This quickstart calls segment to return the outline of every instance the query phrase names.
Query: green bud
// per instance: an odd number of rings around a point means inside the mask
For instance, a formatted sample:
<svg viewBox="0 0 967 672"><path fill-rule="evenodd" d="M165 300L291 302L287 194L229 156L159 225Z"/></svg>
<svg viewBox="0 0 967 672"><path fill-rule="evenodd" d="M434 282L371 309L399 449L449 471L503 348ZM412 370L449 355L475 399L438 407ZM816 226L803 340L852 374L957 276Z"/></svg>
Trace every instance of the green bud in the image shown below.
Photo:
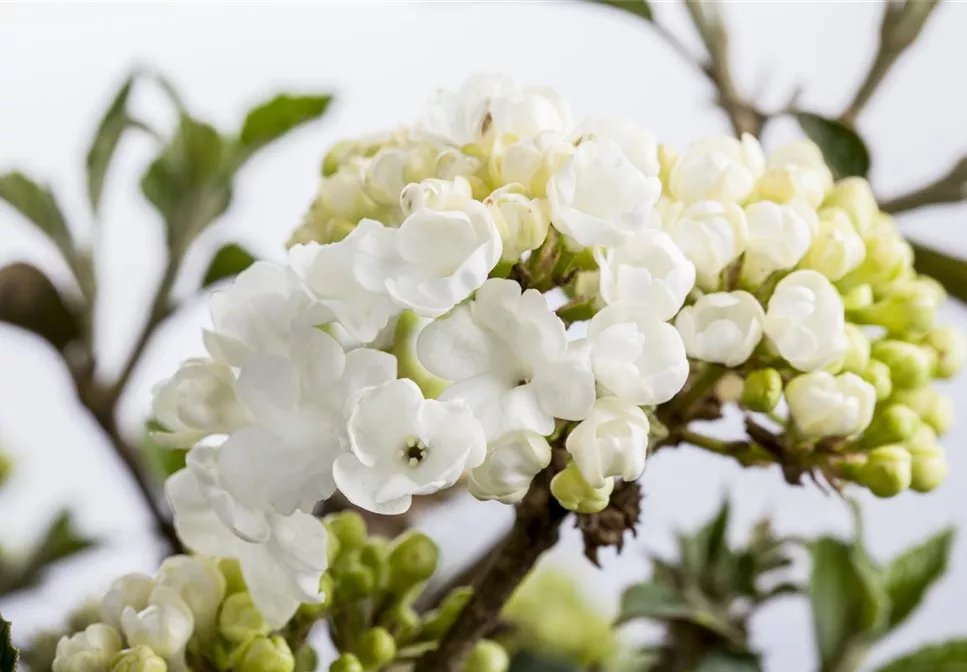
<svg viewBox="0 0 967 672"><path fill-rule="evenodd" d="M930 330L933 325L936 309L933 296L930 290L916 282L904 283L881 300L868 306L854 310L849 313L849 318L856 322L884 326L892 335L901 336L909 334L922 334Z"/></svg>
<svg viewBox="0 0 967 672"><path fill-rule="evenodd" d="M338 541L341 552L359 548L367 541L367 530L365 521L360 513L353 511L345 511L329 515L322 520L330 536L330 544L333 537Z"/></svg>
<svg viewBox="0 0 967 672"><path fill-rule="evenodd" d="M510 666L510 660L507 651L499 644L491 640L481 640L475 646L464 668L465 672L507 672Z"/></svg>
<svg viewBox="0 0 967 672"><path fill-rule="evenodd" d="M142 645L119 652L109 672L167 672L168 666L164 659L157 655L147 646Z"/></svg>
<svg viewBox="0 0 967 672"><path fill-rule="evenodd" d="M231 558L223 558L218 561L219 569L225 579L226 585L226 595L230 595L239 592L246 591L247 587L243 577L240 565L237 559Z"/></svg>
<svg viewBox="0 0 967 672"><path fill-rule="evenodd" d="M928 349L915 344L896 340L883 340L872 344L872 357L884 363L890 368L892 385L894 389L915 389L923 386L929 381L933 366L933 353Z"/></svg>
<svg viewBox="0 0 967 672"><path fill-rule="evenodd" d="M318 656L314 648L308 644L303 644L298 650L295 656L295 672L315 672L318 668L319 664L318 660Z"/></svg>
<svg viewBox="0 0 967 672"><path fill-rule="evenodd" d="M571 460L564 470L555 475L551 482L551 493L565 509L579 513L596 513L607 507L614 484L614 478L608 478L606 486L596 489L591 487L582 476L575 463Z"/></svg>
<svg viewBox="0 0 967 672"><path fill-rule="evenodd" d="M920 415L910 407L897 403L892 403L884 407L879 405L870 424L862 435L862 443L869 448L888 444L901 443L909 439L915 432L921 423Z"/></svg>
<svg viewBox="0 0 967 672"><path fill-rule="evenodd" d="M344 653L335 661L330 665L329 672L365 672L362 664L354 654L350 653Z"/></svg>
<svg viewBox="0 0 967 672"><path fill-rule="evenodd" d="M426 398L435 399L443 390L446 386L446 382L430 373L422 364L416 356L416 341L419 334L429 320L425 320L409 310L405 310L400 315L397 322L391 353L396 356L398 364L398 374L400 378L408 378L417 383Z"/></svg>
<svg viewBox="0 0 967 672"><path fill-rule="evenodd" d="M857 310L869 306L874 302L874 298L872 288L869 284L863 284L843 293L841 297L843 301L844 307L847 312Z"/></svg>
<svg viewBox="0 0 967 672"><path fill-rule="evenodd" d="M374 594L377 589L377 578L371 568L362 565L358 562L340 571L336 576L333 602L340 604L344 604L358 600Z"/></svg>
<svg viewBox="0 0 967 672"><path fill-rule="evenodd" d="M911 458L911 468L912 474L911 489L923 493L932 491L940 485L946 477L948 472L948 465L945 450L935 442L931 444L907 445Z"/></svg>
<svg viewBox="0 0 967 672"><path fill-rule="evenodd" d="M253 602L251 596L248 592L237 592L227 597L222 604L218 619L218 633L230 642L241 643L256 635L267 635L271 629Z"/></svg>
<svg viewBox="0 0 967 672"><path fill-rule="evenodd" d="M337 143L326 154L323 161L322 170L323 177L329 177L338 171L340 166L352 155L358 151L358 145L357 141L348 140Z"/></svg>
<svg viewBox="0 0 967 672"><path fill-rule="evenodd" d="M389 556L389 588L394 595L402 595L415 586L429 579L436 569L439 558L439 547L426 535L419 532L410 532L398 538Z"/></svg>
<svg viewBox="0 0 967 672"><path fill-rule="evenodd" d="M933 373L936 377L945 379L953 376L962 368L967 360L967 342L962 331L951 326L941 326L933 329L923 340L923 345L932 349L936 354L936 362Z"/></svg>
<svg viewBox="0 0 967 672"><path fill-rule="evenodd" d="M388 558L390 550L388 540L381 538L374 537L369 539L365 545L360 549L359 557L359 561L363 566L367 567L372 571L376 584L377 589L382 589L387 584L389 565Z"/></svg>
<svg viewBox="0 0 967 672"><path fill-rule="evenodd" d="M909 390L898 390L893 395L894 400L909 406L919 413L921 420L929 426L939 435L946 433L952 423L954 411L952 401L947 397L941 394L931 387L926 386L921 388Z"/></svg>
<svg viewBox="0 0 967 672"><path fill-rule="evenodd" d="M422 637L431 641L439 640L447 632L466 605L472 595L472 587L457 587L449 593L440 604L439 608L427 614L422 630Z"/></svg>
<svg viewBox="0 0 967 672"><path fill-rule="evenodd" d="M879 210L875 197L869 184L863 177L848 177L837 182L827 195L823 203L823 207L840 207L848 213L857 231L863 234L871 228L878 214Z"/></svg>
<svg viewBox="0 0 967 672"><path fill-rule="evenodd" d="M915 278L923 289L931 294L933 299L934 305L938 307L944 303L947 298L947 294L946 290L942 284L934 278L924 275L920 275Z"/></svg>
<svg viewBox="0 0 967 672"><path fill-rule="evenodd" d="M740 400L741 405L753 411L763 413L771 412L777 405L782 395L783 382L779 372L772 368L755 370L747 376L744 383Z"/></svg>
<svg viewBox="0 0 967 672"><path fill-rule="evenodd" d="M412 641L420 629L422 621L420 614L409 604L401 600L395 600L391 607L381 614L379 624L386 627L395 634L398 644L402 646Z"/></svg>
<svg viewBox="0 0 967 672"><path fill-rule="evenodd" d="M397 649L395 639L385 628L375 627L366 631L361 635L356 648L357 655L364 668L371 669L378 669L395 659Z"/></svg>
<svg viewBox="0 0 967 672"><path fill-rule="evenodd" d="M878 232L865 237L866 253L864 261L840 280L838 284L841 290L849 291L863 284L873 285L874 295L877 286L893 282L912 262L912 249L897 231L890 231Z"/></svg>
<svg viewBox="0 0 967 672"><path fill-rule="evenodd" d="M862 378L871 384L876 391L878 402L890 397L893 391L890 368L884 363L878 360L871 359L865 370L860 374Z"/></svg>
<svg viewBox="0 0 967 672"><path fill-rule="evenodd" d="M847 323L845 327L848 345L843 357L843 370L855 373L860 375L866 369L870 361L871 348L871 344L869 339L860 327L856 325Z"/></svg>
<svg viewBox="0 0 967 672"><path fill-rule="evenodd" d="M294 672L295 666L295 659L288 645L283 637L279 636L270 637L260 636L252 639L240 652L239 661L233 668L238 672Z"/></svg>
<svg viewBox="0 0 967 672"><path fill-rule="evenodd" d="M912 478L911 459L910 453L903 446L889 445L877 448L870 452L866 463L858 475L858 481L878 497L892 497L904 491L910 486Z"/></svg>

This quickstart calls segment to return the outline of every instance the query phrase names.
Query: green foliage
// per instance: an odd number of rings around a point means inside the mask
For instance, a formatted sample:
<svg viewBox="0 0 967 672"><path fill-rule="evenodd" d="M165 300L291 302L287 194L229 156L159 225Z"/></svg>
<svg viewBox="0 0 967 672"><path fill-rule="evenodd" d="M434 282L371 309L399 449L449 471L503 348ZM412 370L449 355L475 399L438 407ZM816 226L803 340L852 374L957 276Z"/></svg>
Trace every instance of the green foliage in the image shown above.
<svg viewBox="0 0 967 672"><path fill-rule="evenodd" d="M650 23L654 23L653 9L647 0L591 0L599 4L615 7L647 21Z"/></svg>
<svg viewBox="0 0 967 672"><path fill-rule="evenodd" d="M578 672L580 668L573 663L529 650L524 650L515 654L511 661L509 672Z"/></svg>
<svg viewBox="0 0 967 672"><path fill-rule="evenodd" d="M760 666L756 658L746 655L729 653L720 651L716 651L709 654L703 658L695 669L695 672L760 672Z"/></svg>
<svg viewBox="0 0 967 672"><path fill-rule="evenodd" d="M866 177L870 167L870 154L862 138L851 128L838 120L830 119L808 112L798 112L794 115L804 133L820 147L826 162L837 179L853 176Z"/></svg>
<svg viewBox="0 0 967 672"><path fill-rule="evenodd" d="M8 564L0 564L0 595L2 595L34 586L41 580L45 571L50 565L92 548L97 542L79 533L75 528L72 515L69 511L64 510L56 517L43 534L40 541L31 553L21 561Z"/></svg>
<svg viewBox="0 0 967 672"><path fill-rule="evenodd" d="M674 586L657 583L642 583L633 586L626 590L622 597L618 620L618 624L640 618L663 620L690 619L696 610L680 593Z"/></svg>
<svg viewBox="0 0 967 672"><path fill-rule="evenodd" d="M257 106L248 113L239 136L239 146L246 157L268 144L273 142L295 129L324 115L333 99L331 95L307 95L297 96L281 94Z"/></svg>
<svg viewBox="0 0 967 672"><path fill-rule="evenodd" d="M51 190L39 184L21 172L13 171L0 175L0 200L5 201L48 236L61 252L66 256L74 254L72 239L62 212Z"/></svg>
<svg viewBox="0 0 967 672"><path fill-rule="evenodd" d="M155 432L162 432L167 431L156 420L150 420L145 423L145 432L142 440L141 447L159 483L163 483L168 477L185 467L185 462L187 454L187 449L170 448L159 444L151 435Z"/></svg>
<svg viewBox="0 0 967 672"><path fill-rule="evenodd" d="M13 672L17 669L19 656L19 651L13 646L11 638L11 624L3 619L0 614L0 672Z"/></svg>
<svg viewBox="0 0 967 672"><path fill-rule="evenodd" d="M943 253L926 246L911 242L914 252L914 266L918 273L930 276L942 284L950 294L962 302L967 302L967 261Z"/></svg>
<svg viewBox="0 0 967 672"><path fill-rule="evenodd" d="M885 568L885 588L891 602L888 624L890 629L897 627L919 606L929 588L946 572L948 559L954 538L954 530L948 529L928 539L923 543L904 552L889 563Z"/></svg>
<svg viewBox="0 0 967 672"><path fill-rule="evenodd" d="M213 258L204 276L202 287L208 287L224 279L231 278L239 274L255 262L255 257L246 250L237 244L231 243L220 248Z"/></svg>
<svg viewBox="0 0 967 672"><path fill-rule="evenodd" d="M877 672L967 672L967 639L960 639L927 646L894 661L878 669Z"/></svg>
<svg viewBox="0 0 967 672"><path fill-rule="evenodd" d="M88 199L92 210L97 213L107 173L116 150L124 132L135 124L127 113L127 104L136 76L131 74L124 82L103 117L94 135L86 158Z"/></svg>

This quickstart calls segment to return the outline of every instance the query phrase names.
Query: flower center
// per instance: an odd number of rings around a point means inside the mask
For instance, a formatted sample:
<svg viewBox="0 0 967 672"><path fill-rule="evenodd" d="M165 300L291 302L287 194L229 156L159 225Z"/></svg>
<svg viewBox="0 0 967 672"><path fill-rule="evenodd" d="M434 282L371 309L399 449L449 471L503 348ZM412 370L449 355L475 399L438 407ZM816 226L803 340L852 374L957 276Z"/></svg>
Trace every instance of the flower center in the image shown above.
<svg viewBox="0 0 967 672"><path fill-rule="evenodd" d="M406 439L404 447L400 450L400 456L403 462L408 466L413 467L417 466L426 458L427 452L427 446L419 439L415 437L410 437Z"/></svg>

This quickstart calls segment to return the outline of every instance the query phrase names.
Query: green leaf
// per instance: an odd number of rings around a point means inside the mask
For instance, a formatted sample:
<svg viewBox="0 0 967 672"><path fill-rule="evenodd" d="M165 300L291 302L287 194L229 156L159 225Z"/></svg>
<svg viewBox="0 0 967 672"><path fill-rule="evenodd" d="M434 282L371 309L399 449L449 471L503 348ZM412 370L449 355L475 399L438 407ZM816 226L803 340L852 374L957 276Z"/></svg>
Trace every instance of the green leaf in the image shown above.
<svg viewBox="0 0 967 672"><path fill-rule="evenodd" d="M13 646L11 636L11 624L3 619L0 614L0 672L13 672L18 668L19 651Z"/></svg>
<svg viewBox="0 0 967 672"><path fill-rule="evenodd" d="M693 672L760 672L761 668L755 656L730 653L722 651L714 651L705 656L699 663Z"/></svg>
<svg viewBox="0 0 967 672"><path fill-rule="evenodd" d="M65 256L73 254L73 244L65 220L52 192L47 188L40 185L22 173L15 171L0 175L0 197L51 238L54 243Z"/></svg>
<svg viewBox="0 0 967 672"><path fill-rule="evenodd" d="M817 646L824 669L847 656L852 649L873 637L882 626L889 609L889 600L885 593L880 576L857 547L826 536L814 542L811 547L813 565L810 586L810 595Z"/></svg>
<svg viewBox="0 0 967 672"><path fill-rule="evenodd" d="M149 462L157 475L159 484L163 484L168 477L185 467L187 454L189 446L182 448L175 448L163 445L156 440L153 436L155 432L167 432L168 430L155 420L151 419L145 423L145 433L142 442L142 449L147 456Z"/></svg>
<svg viewBox="0 0 967 672"><path fill-rule="evenodd" d="M906 551L892 560L885 569L885 587L891 601L891 607L888 623L890 629L897 627L913 612L922 600L930 586L945 573L954 535L953 529L947 529L917 546Z"/></svg>
<svg viewBox="0 0 967 672"><path fill-rule="evenodd" d="M642 583L629 587L622 596L617 623L623 623L633 619L641 618L654 619L690 619L695 610L673 586L653 583Z"/></svg>
<svg viewBox="0 0 967 672"><path fill-rule="evenodd" d="M852 129L839 121L825 118L808 112L798 112L795 116L804 133L819 146L828 165L837 179L852 176L866 176L870 167L870 157L869 152L862 138Z"/></svg>
<svg viewBox="0 0 967 672"><path fill-rule="evenodd" d="M967 261L946 254L925 246L910 241L914 251L914 265L918 273L930 276L942 284L951 295L963 302L967 303Z"/></svg>
<svg viewBox="0 0 967 672"><path fill-rule="evenodd" d="M80 534L75 528L72 515L70 511L65 510L60 512L48 528L39 547L34 554L34 562L43 565L50 564L86 550L96 545L94 541Z"/></svg>
<svg viewBox="0 0 967 672"><path fill-rule="evenodd" d="M654 24L654 19L652 7L647 0L591 0L599 4L614 7L625 11L649 22Z"/></svg>
<svg viewBox="0 0 967 672"><path fill-rule="evenodd" d="M282 94L253 108L247 115L239 136L239 143L246 157L268 144L280 138L300 126L319 118L326 112L332 99L332 95L312 95L298 96Z"/></svg>
<svg viewBox="0 0 967 672"><path fill-rule="evenodd" d="M967 639L959 639L937 644L930 645L894 661L878 669L877 672L967 672Z"/></svg>
<svg viewBox="0 0 967 672"><path fill-rule="evenodd" d="M516 653L513 658L508 672L578 672L579 668L572 663L531 651L524 650Z"/></svg>
<svg viewBox="0 0 967 672"><path fill-rule="evenodd" d="M221 280L234 277L243 271L256 261L253 255L239 245L232 243L224 246L215 254L204 276L202 286L207 287Z"/></svg>
<svg viewBox="0 0 967 672"><path fill-rule="evenodd" d="M130 121L127 112L127 103L134 81L133 74L126 79L102 119L94 136L86 158L88 198L93 211L97 213L107 172L123 133L129 126Z"/></svg>

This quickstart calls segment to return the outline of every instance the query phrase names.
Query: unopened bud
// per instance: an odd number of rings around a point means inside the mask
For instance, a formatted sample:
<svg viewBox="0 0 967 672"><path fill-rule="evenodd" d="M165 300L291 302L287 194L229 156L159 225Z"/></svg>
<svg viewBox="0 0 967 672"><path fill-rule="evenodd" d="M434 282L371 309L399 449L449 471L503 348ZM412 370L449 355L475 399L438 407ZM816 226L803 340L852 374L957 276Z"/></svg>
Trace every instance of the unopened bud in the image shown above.
<svg viewBox="0 0 967 672"><path fill-rule="evenodd" d="M218 633L231 642L240 643L256 635L267 635L271 629L260 612L253 603L251 596L248 592L239 592L231 595L224 600L218 618Z"/></svg>
<svg viewBox="0 0 967 672"><path fill-rule="evenodd" d="M465 672L507 672L510 666L510 660L507 651L499 644L491 640L481 640L474 647L464 668Z"/></svg>
<svg viewBox="0 0 967 672"><path fill-rule="evenodd" d="M931 444L909 445L908 450L910 454L912 471L911 489L923 493L932 491L940 485L946 477L948 472L948 464L944 449L935 442Z"/></svg>
<svg viewBox="0 0 967 672"><path fill-rule="evenodd" d="M115 659L113 667L110 668L110 672L167 672L168 666L164 659L153 652L149 647L143 645L128 649L119 653Z"/></svg>
<svg viewBox="0 0 967 672"><path fill-rule="evenodd" d="M422 632L424 638L433 641L440 639L447 632L468 602L472 594L472 589L468 587L458 587L447 594L439 608L427 615Z"/></svg>
<svg viewBox="0 0 967 672"><path fill-rule="evenodd" d="M361 635L356 648L357 657L366 669L380 669L395 658L397 649L395 638L383 627L374 627L366 631Z"/></svg>
<svg viewBox="0 0 967 672"><path fill-rule="evenodd" d="M801 262L803 268L815 270L833 281L838 281L862 263L866 254L864 241L854 226L849 216L844 210L836 208L827 208L819 213L819 231Z"/></svg>
<svg viewBox="0 0 967 672"><path fill-rule="evenodd" d="M876 342L872 346L871 353L873 358L884 363L890 368L892 385L894 389L915 389L923 386L929 381L933 366L933 353L927 349L916 344L895 340L885 340Z"/></svg>
<svg viewBox="0 0 967 672"><path fill-rule="evenodd" d="M931 387L925 386L921 388L906 390L897 390L893 396L893 400L913 408L920 416L922 421L932 428L939 435L946 433L953 421L953 404L949 397L944 396Z"/></svg>
<svg viewBox="0 0 967 672"><path fill-rule="evenodd" d="M489 195L484 202L491 214L502 239L503 245L502 260L513 263L518 261L523 253L538 248L547 237L550 221L546 202L541 199L530 199L524 193L524 188L516 183L499 188Z"/></svg>
<svg viewBox="0 0 967 672"><path fill-rule="evenodd" d="M404 535L398 539L389 555L389 588L395 595L402 595L415 586L429 579L436 569L439 558L439 547L426 535L419 532L412 532Z"/></svg>
<svg viewBox="0 0 967 672"><path fill-rule="evenodd" d="M246 591L247 587L242 574L240 565L237 559L231 558L223 558L218 561L219 569L225 579L226 585L226 595L230 595L239 592Z"/></svg>
<svg viewBox="0 0 967 672"><path fill-rule="evenodd" d="M336 578L333 601L338 604L343 604L364 598L375 593L378 587L377 578L372 569L359 563L358 556L358 551L353 551L352 556L352 563L344 563L346 556L340 557L340 566L333 568Z"/></svg>
<svg viewBox="0 0 967 672"><path fill-rule="evenodd" d="M913 435L921 423L920 415L910 407L897 403L892 403L883 408L877 408L872 421L863 434L862 439L864 446L873 447L889 444L902 443Z"/></svg>
<svg viewBox="0 0 967 672"><path fill-rule="evenodd" d="M947 294L946 290L942 284L934 278L924 275L918 275L915 280L925 291L931 295L934 305L938 307L944 303L947 298Z"/></svg>
<svg viewBox="0 0 967 672"><path fill-rule="evenodd" d="M906 490L910 485L912 478L911 467L912 461L909 453L903 446L890 445L877 448L870 452L866 463L859 474L859 482L870 490L875 495L881 497L892 497Z"/></svg>
<svg viewBox="0 0 967 672"><path fill-rule="evenodd" d="M962 331L952 326L941 326L933 329L923 340L923 344L936 352L936 363L934 369L934 375L939 378L949 378L959 372L967 359L967 341Z"/></svg>
<svg viewBox="0 0 967 672"><path fill-rule="evenodd" d="M836 182L824 201L824 206L841 208L849 214L854 225L861 234L870 229L878 212L878 206L872 190L868 182L860 177L849 177Z"/></svg>
<svg viewBox="0 0 967 672"><path fill-rule="evenodd" d="M775 409L782 395L783 383L781 376L775 369L769 368L751 372L745 379L740 400L741 405L755 412L768 413Z"/></svg>
<svg viewBox="0 0 967 672"><path fill-rule="evenodd" d="M279 636L270 637L260 636L251 640L240 653L240 662L232 668L240 672L294 672L295 666L295 659L288 645L283 637Z"/></svg>
<svg viewBox="0 0 967 672"><path fill-rule="evenodd" d="M857 310L871 305L874 301L874 294L872 288L869 284L863 284L857 286L850 290L843 292L841 296L846 312Z"/></svg>
<svg viewBox="0 0 967 672"><path fill-rule="evenodd" d="M909 334L922 334L930 330L933 324L936 310L932 294L920 284L915 282L905 282L893 290L889 295L873 304L850 312L849 318L860 323L884 326L892 335L903 336Z"/></svg>
<svg viewBox="0 0 967 672"><path fill-rule="evenodd" d="M876 391L877 399L879 401L889 398L893 391L890 368L884 363L875 359L871 359L866 368L860 375L861 377L872 385Z"/></svg>
<svg viewBox="0 0 967 672"><path fill-rule="evenodd" d="M330 665L329 672L365 672L363 665L357 657L351 653L344 653L335 661Z"/></svg>
<svg viewBox="0 0 967 672"><path fill-rule="evenodd" d="M359 562L372 571L376 584L377 591L385 587L388 576L388 557L390 549L389 543L386 539L372 536L360 550L359 555Z"/></svg>
<svg viewBox="0 0 967 672"><path fill-rule="evenodd" d="M330 544L334 537L338 541L341 552L359 548L366 542L367 536L366 522L360 513L353 511L344 511L326 516L323 521L329 535Z"/></svg>
<svg viewBox="0 0 967 672"><path fill-rule="evenodd" d="M843 356L843 370L850 371L859 374L865 371L870 362L871 348L871 344L868 338L861 328L853 324L845 324L845 333L847 337L847 348Z"/></svg>
<svg viewBox="0 0 967 672"><path fill-rule="evenodd" d="M579 513L597 513L607 507L614 487L614 478L607 478L604 486L596 489L591 487L581 474L575 462L571 461L564 470L555 475L551 482L551 493L565 509Z"/></svg>
<svg viewBox="0 0 967 672"><path fill-rule="evenodd" d="M315 672L319 667L319 663L318 656L314 648L307 643L299 647L295 655L295 672Z"/></svg>

